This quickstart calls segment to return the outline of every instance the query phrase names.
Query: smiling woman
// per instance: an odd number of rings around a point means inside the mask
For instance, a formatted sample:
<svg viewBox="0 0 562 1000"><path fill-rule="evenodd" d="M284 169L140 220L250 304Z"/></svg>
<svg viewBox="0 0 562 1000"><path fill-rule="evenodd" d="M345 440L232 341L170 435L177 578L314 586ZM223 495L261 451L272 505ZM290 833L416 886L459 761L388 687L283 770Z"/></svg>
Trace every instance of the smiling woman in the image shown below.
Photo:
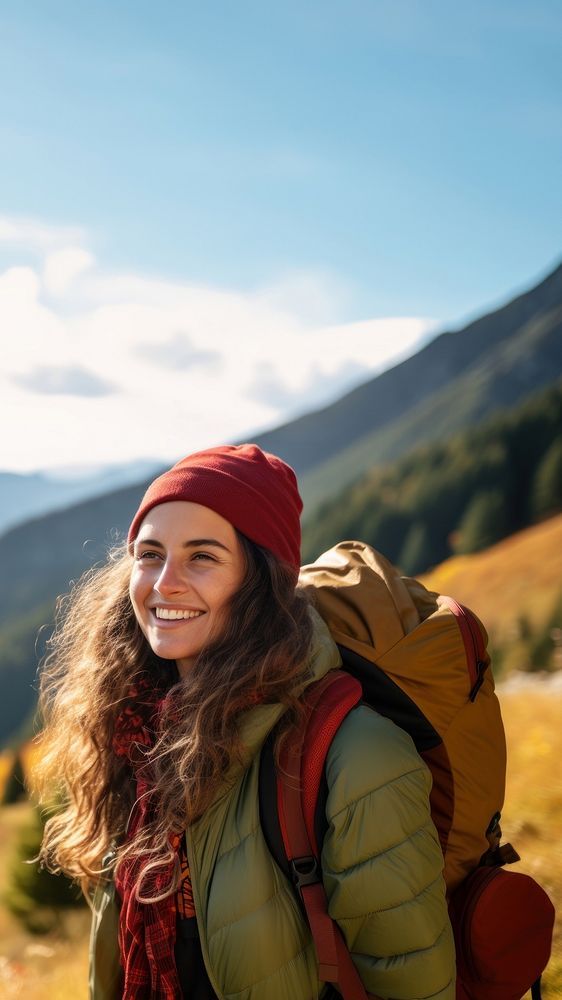
<svg viewBox="0 0 562 1000"><path fill-rule="evenodd" d="M77 587L65 609L43 671L41 700L45 729L42 769L44 791L56 789L64 806L47 823L41 857L52 871L65 871L95 891L90 989L92 1000L240 1000L315 1000L338 996L317 958L311 932L288 881L272 856L262 825L261 751L270 735L277 767L314 684L340 665L340 654L325 625L298 586L301 500L292 468L254 445L211 449L188 456L150 485L131 524L126 548ZM454 952L444 893L441 852L429 809L429 777L408 736L368 708L353 708L328 753L324 881L331 909L360 972L353 997L454 998Z"/></svg>

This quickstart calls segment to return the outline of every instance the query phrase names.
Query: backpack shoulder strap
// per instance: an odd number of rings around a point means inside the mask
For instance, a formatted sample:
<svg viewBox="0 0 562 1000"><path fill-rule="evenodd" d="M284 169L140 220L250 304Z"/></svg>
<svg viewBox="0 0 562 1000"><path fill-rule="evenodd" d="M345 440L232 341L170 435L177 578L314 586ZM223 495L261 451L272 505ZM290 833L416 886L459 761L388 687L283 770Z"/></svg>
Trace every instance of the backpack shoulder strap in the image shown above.
<svg viewBox="0 0 562 1000"><path fill-rule="evenodd" d="M362 691L360 683L343 671L332 671L319 682L308 689L305 699L306 710L302 722L292 730L283 743L277 775L277 806L282 837L292 879L304 906L316 949L319 966L319 979L335 985L345 1000L367 1000L368 997L339 928L328 914L328 904L319 866L319 851L314 828L315 808L327 754L332 741L343 720L361 699Z"/></svg>
<svg viewBox="0 0 562 1000"><path fill-rule="evenodd" d="M344 670L333 670L308 689L305 698L306 711L300 726L292 734L281 763L288 766L289 772L298 784L306 828L313 855L319 859L322 844L318 844L315 826L315 813L328 752L340 725L354 707L361 701L363 694L361 683ZM289 831L285 826L284 804L278 797L281 831L286 849L290 846Z"/></svg>

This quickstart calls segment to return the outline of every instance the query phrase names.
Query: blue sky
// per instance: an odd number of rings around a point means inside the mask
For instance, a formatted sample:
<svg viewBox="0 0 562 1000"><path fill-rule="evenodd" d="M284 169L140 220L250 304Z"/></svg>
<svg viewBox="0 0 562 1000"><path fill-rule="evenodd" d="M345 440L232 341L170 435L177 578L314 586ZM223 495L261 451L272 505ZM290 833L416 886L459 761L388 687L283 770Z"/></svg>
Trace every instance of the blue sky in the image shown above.
<svg viewBox="0 0 562 1000"><path fill-rule="evenodd" d="M396 316L418 321L418 342L432 330L455 326L540 280L562 258L562 7L558 1L453 4L439 0L252 2L164 3L97 0L96 4L30 0L2 7L0 15L0 219L0 272L28 268L17 288L58 323L87 309L67 275L96 270L96 296L91 285L86 293L91 312L109 305L102 297L120 276L156 287L189 287L267 301L304 328L356 324ZM270 424L314 401L312 367L299 383L280 385L283 362L258 356L256 374L277 387L277 410L248 412L238 428ZM369 357L358 350L330 371L319 368L316 378L332 393L381 365L386 354ZM25 373L21 360L11 374L22 392L40 379L42 368ZM63 252L76 255L54 298L52 276ZM83 360L76 396L66 392L67 409L89 378L102 378ZM188 332L196 353L206 348L193 325ZM44 395L57 397L51 372ZM412 347L411 327L397 354ZM15 462L13 454L0 455L0 468ZM24 464L34 467L39 459L30 453Z"/></svg>

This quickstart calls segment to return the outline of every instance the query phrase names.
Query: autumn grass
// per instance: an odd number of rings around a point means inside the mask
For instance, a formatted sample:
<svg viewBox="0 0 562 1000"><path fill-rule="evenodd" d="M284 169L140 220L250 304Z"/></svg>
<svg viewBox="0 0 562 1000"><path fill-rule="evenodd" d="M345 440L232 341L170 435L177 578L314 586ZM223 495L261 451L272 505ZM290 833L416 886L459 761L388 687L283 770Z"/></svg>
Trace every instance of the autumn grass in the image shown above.
<svg viewBox="0 0 562 1000"><path fill-rule="evenodd" d="M4 1000L15 998L23 1000L87 1000L87 944L90 914L87 909L64 914L57 931L43 936L33 936L26 932L20 923L0 904L0 997ZM0 898L7 887L8 875L20 829L30 818L31 806L26 802L0 809Z"/></svg>
<svg viewBox="0 0 562 1000"><path fill-rule="evenodd" d="M552 958L544 977L544 997L562 999L562 693L561 674L549 681L533 681L529 678L517 685L499 687L508 744L508 775L506 801L502 823L504 838L514 844L522 860L511 868L531 874L548 891L557 911Z"/></svg>
<svg viewBox="0 0 562 1000"><path fill-rule="evenodd" d="M420 578L429 589L452 596L475 611L483 621L494 642L501 644L510 639L519 626L523 615L532 628L541 628L550 616L562 590L562 515L558 515L509 537L482 552L451 557Z"/></svg>

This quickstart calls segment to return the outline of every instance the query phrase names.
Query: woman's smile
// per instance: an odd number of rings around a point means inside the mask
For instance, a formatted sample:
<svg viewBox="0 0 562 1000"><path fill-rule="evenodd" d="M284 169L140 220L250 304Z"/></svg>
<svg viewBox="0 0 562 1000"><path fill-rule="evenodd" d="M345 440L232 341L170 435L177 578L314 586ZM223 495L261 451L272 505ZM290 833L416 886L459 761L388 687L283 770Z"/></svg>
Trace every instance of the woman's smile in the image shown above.
<svg viewBox="0 0 562 1000"><path fill-rule="evenodd" d="M152 609L156 618L156 619L164 621L179 621L192 620L206 613L200 610L183 609L170 607L157 607Z"/></svg>
<svg viewBox="0 0 562 1000"><path fill-rule="evenodd" d="M187 627L192 628L197 620L203 616L204 612L200 611L196 614L180 611L174 612L170 611L169 614L164 615L160 614L154 614L155 621L154 628L163 629L167 631L171 629L179 629Z"/></svg>

